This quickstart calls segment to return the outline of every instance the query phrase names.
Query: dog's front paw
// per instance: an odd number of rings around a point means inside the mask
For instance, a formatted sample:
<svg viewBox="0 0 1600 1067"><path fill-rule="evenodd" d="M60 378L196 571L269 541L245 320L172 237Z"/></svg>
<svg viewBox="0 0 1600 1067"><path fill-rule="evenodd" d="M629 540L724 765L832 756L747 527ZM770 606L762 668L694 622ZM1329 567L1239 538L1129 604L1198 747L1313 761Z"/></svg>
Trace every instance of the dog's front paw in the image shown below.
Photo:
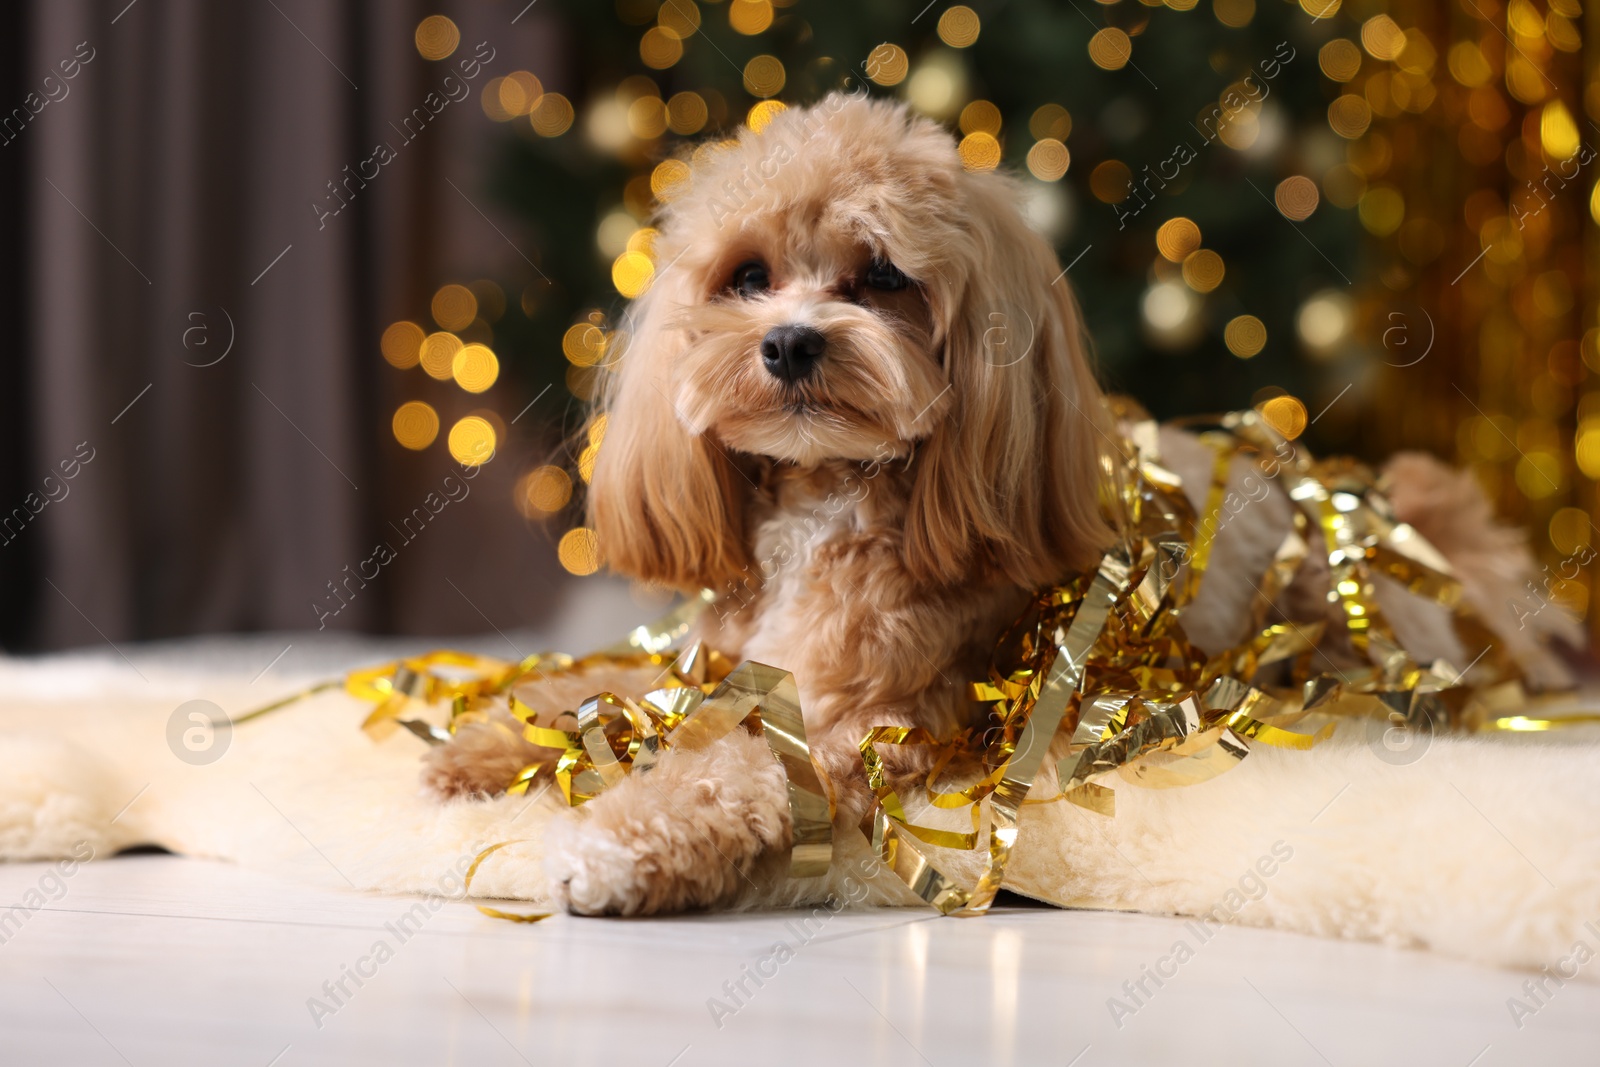
<svg viewBox="0 0 1600 1067"><path fill-rule="evenodd" d="M432 747L423 758L421 781L424 792L440 801L461 798L487 798L502 793L537 751L494 721L462 725L451 742Z"/></svg>
<svg viewBox="0 0 1600 1067"><path fill-rule="evenodd" d="M636 773L569 816L554 821L546 831L546 870L560 900L571 913L585 915L646 915L725 905L777 877L768 867L782 859L789 840L786 785L782 771L761 739L740 732L702 752L668 754L653 773Z"/></svg>
<svg viewBox="0 0 1600 1067"><path fill-rule="evenodd" d="M571 818L555 821L547 830L545 863L558 905L576 915L638 915L655 909L648 907L651 898L661 894L648 892L643 882L652 877L660 877L656 863L641 862L649 850L639 841L627 842L615 831L589 824L591 820Z"/></svg>

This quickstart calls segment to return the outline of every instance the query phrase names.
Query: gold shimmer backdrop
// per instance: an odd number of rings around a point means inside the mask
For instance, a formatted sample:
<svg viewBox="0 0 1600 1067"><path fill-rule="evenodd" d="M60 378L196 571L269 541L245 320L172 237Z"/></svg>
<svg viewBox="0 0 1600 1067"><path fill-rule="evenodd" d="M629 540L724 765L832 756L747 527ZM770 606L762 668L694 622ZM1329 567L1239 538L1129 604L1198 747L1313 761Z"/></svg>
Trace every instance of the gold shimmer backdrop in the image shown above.
<svg viewBox="0 0 1600 1067"><path fill-rule="evenodd" d="M1600 82L1580 0L1401 0L1385 5L1299 0L1308 15L1337 18L1339 34L1319 49L1316 63L1333 84L1327 124L1346 141L1347 159L1323 173L1287 179L1275 191L1279 210L1292 221L1309 215L1320 199L1356 211L1368 242L1351 306L1308 300L1299 317L1302 341L1315 354L1317 330L1356 332L1377 351L1365 402L1327 407L1329 422L1362 435L1376 454L1421 447L1471 467L1503 515L1527 525L1547 573L1520 610L1532 610L1545 597L1579 614L1589 608L1591 581L1585 550L1594 539L1595 479L1600 473L1600 322L1595 315L1600 125ZM597 239L615 254L611 278L622 297L638 295L654 271L647 209L689 176L688 167L670 160L641 167L624 198L630 213L606 218ZM617 138L699 133L710 119L738 120L715 90L661 96L647 78L630 78L618 86ZM671 68L702 17L726 17L737 32L757 36L771 24L775 8L763 0L736 0L730 5L687 6L695 21L669 3L639 33L640 58L651 69ZM419 349L427 372L481 392L495 381L494 353L450 335L399 324L407 360ZM485 87L482 108L500 122L527 116L541 136L561 136L574 121L571 102L542 90L535 75L518 71ZM1040 180L1059 180L1070 165L1070 116L1057 105L1044 105L1029 125L1028 169ZM957 100L945 106L963 133L962 156L972 168L994 167L999 160L999 112L987 100ZM575 322L563 344L573 395L586 398L610 334L598 310ZM573 494L569 473L549 465L528 471L518 484L517 504L530 517L560 512ZM1160 230L1161 255L1184 264L1189 287L1205 293L1198 230L1181 216ZM1257 397L1264 415L1294 435L1328 398ZM1136 49L1123 31L1110 27L1091 38L1085 60L1118 69ZM573 574L591 573L601 565L591 533L578 527L561 539L561 561ZM745 87L753 96L776 97L786 80L778 59L760 55L745 68ZM963 48L982 31L976 12L956 5L940 17L939 34L946 44ZM913 72L905 51L891 40L873 52L875 82L894 87ZM1259 319L1239 315L1227 328L1227 348L1242 359L1254 355L1266 339ZM395 436L415 448L433 440L438 421L403 408L395 416ZM1126 166L1113 160L1096 167L1096 196L1115 201ZM450 430L450 450L457 455L495 432L484 420ZM450 327L439 305L472 302L472 293L447 285L435 299L434 319ZM586 477L604 430L599 427L577 459L576 474ZM760 100L742 117L758 129L781 102ZM1217 2L1215 16L1227 23L1238 3Z"/></svg>
<svg viewBox="0 0 1600 1067"><path fill-rule="evenodd" d="M1590 605L1591 570L1562 566L1591 543L1600 463L1600 321L1596 317L1596 220L1600 218L1597 60L1579 0L1551 0L1547 7L1519 0L1503 6L1488 0L1419 3L1403 0L1362 25L1361 42L1370 57L1346 89L1371 114L1368 131L1350 146L1363 224L1372 236L1375 284L1361 312L1368 330L1392 342L1367 428L1385 450L1422 446L1471 466L1502 512L1529 525L1555 599L1579 613Z"/></svg>

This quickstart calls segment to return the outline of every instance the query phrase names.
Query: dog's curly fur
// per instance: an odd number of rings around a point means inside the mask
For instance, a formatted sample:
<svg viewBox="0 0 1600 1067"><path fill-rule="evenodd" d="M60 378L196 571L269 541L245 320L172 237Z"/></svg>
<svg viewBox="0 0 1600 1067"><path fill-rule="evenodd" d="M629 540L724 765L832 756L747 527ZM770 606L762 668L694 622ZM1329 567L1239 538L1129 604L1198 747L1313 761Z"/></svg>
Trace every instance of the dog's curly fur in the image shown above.
<svg viewBox="0 0 1600 1067"><path fill-rule="evenodd" d="M696 634L731 657L778 665L795 673L816 761L833 784L840 828L855 825L870 803L856 744L869 726L913 724L946 736L966 722L966 682L980 676L996 636L1038 586L1090 566L1111 539L1097 504L1098 458L1111 436L1075 302L1055 254L1023 221L1014 184L1002 174L965 170L949 133L898 105L836 95L699 154L689 186L664 207L655 257L662 270L635 306L597 416L606 420L587 505L607 563L616 571L659 586L720 592ZM789 842L785 778L760 740L740 733L700 753L668 752L655 773L628 779L550 830L546 862L571 911L637 915L727 903L770 870ZM1496 526L1476 486L1426 457L1401 457L1389 468L1397 509L1460 565L1482 617L1517 650L1533 647L1494 597L1531 571L1531 559L1515 533ZM1200 647L1218 649L1243 636L1254 586L1291 521L1289 500L1276 488L1219 533L1201 595L1184 613L1185 628ZM429 757L424 782L442 798L485 793L540 753L517 738L508 719L469 726ZM1467 660L1444 615L1396 587L1379 591L1399 634L1428 657ZM769 330L794 324L818 330L826 346L808 377L787 381L761 352ZM1191 437L1164 432L1163 453L1197 495L1209 484L1212 451ZM1284 598L1288 610L1327 611L1326 570L1308 565ZM1545 683L1562 680L1560 661L1527 657Z"/></svg>

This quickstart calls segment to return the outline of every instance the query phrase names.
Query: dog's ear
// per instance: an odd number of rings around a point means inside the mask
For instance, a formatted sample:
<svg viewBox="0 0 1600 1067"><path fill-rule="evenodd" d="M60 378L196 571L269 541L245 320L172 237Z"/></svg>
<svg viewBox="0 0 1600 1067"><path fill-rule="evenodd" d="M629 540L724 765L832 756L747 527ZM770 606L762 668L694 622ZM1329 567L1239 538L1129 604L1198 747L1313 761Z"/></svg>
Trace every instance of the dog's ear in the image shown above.
<svg viewBox="0 0 1600 1067"><path fill-rule="evenodd" d="M907 531L906 564L922 579L946 585L969 577L975 568L997 571L1024 588L1041 585L1093 564L1111 539L1099 507L1099 457L1108 426L1101 395L1089 365L1080 313L1051 247L1027 227L1017 208L1018 192L1006 178L993 173L962 174L971 240L967 274L929 292L934 321L943 333L943 356L952 399L950 409L919 450Z"/></svg>
<svg viewBox="0 0 1600 1067"><path fill-rule="evenodd" d="M744 477L720 445L686 426L675 411L672 369L687 344L686 334L671 321L694 298L685 271L667 272L630 308L621 354L607 353L608 377L594 417L605 416L605 427L587 494L587 513L605 563L618 573L689 592L705 586L719 587L743 573L747 554L743 543Z"/></svg>

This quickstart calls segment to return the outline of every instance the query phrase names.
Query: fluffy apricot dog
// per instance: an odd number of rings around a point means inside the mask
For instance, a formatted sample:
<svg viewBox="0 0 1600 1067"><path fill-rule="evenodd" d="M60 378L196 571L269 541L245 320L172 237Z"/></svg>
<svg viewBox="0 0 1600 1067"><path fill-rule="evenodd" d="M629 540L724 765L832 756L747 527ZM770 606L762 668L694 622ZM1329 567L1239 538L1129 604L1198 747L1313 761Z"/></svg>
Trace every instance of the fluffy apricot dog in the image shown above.
<svg viewBox="0 0 1600 1067"><path fill-rule="evenodd" d="M949 132L895 104L836 94L807 109L792 108L694 165L691 184L664 208L655 256L661 270L629 315L627 340L596 413L608 421L587 502L608 565L622 575L687 591L718 590L696 633L735 662L752 659L794 672L816 762L831 782L841 827L855 825L870 802L857 744L870 726L919 725L945 737L967 723L967 682L981 677L996 638L1039 587L1093 566L1112 539L1098 506L1099 458L1115 436L1088 358L1081 316L1054 250L1024 223L1017 186L1002 173L966 171ZM788 845L786 779L761 739L738 732L703 752L668 752L653 774L633 776L554 824L545 843L549 871L571 912L637 915L734 902ZM1519 534L1497 525L1470 477L1413 454L1388 467L1394 506L1457 567L1468 598L1536 682L1561 682L1564 669L1505 608L1533 567ZM1193 643L1213 652L1244 638L1255 585L1291 522L1291 501L1272 484L1217 535L1205 585L1182 619ZM468 727L430 755L424 781L445 798L496 792L525 764L550 755L493 722ZM1467 662L1444 611L1388 583L1378 593L1393 626L1419 661ZM1163 431L1162 458L1197 496L1209 486L1213 452L1181 431ZM1307 564L1282 600L1291 619L1327 615L1327 571ZM588 696L583 679L568 679L560 700ZM1546 612L1536 623L1553 629L1559 612Z"/></svg>

